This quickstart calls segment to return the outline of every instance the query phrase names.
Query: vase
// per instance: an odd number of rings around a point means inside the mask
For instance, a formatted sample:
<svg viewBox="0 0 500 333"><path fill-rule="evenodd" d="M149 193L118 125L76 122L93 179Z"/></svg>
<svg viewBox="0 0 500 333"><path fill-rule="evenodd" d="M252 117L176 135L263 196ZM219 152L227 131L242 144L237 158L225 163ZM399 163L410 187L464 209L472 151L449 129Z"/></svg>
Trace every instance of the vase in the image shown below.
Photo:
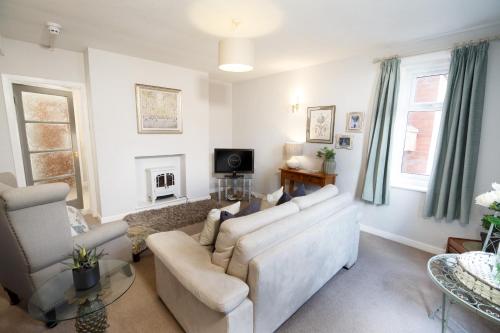
<svg viewBox="0 0 500 333"><path fill-rule="evenodd" d="M333 159L327 159L329 160L324 160L323 165L323 172L326 174L335 174L336 168L336 161Z"/></svg>
<svg viewBox="0 0 500 333"><path fill-rule="evenodd" d="M100 280L100 276L99 263L97 263L94 267L87 269L74 269L72 270L74 286L76 290L85 290L91 288L97 284Z"/></svg>

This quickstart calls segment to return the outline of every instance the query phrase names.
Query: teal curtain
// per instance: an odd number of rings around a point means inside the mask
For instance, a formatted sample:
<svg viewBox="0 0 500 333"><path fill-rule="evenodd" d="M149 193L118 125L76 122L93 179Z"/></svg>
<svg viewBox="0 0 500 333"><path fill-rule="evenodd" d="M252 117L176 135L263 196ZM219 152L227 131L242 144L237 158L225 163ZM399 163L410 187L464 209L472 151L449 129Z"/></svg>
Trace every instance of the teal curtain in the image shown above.
<svg viewBox="0 0 500 333"><path fill-rule="evenodd" d="M424 216L439 219L445 218L449 221L458 219L462 223L468 223L473 195L480 139L487 66L488 41L477 44L458 48L452 51L446 96L444 104L436 157L426 198Z"/></svg>
<svg viewBox="0 0 500 333"><path fill-rule="evenodd" d="M392 128L395 116L399 86L400 74L400 59L390 59L382 62L380 68L380 74L378 83L371 128L367 164L362 194L362 199L368 202L378 205L389 203L389 156L391 140Z"/></svg>

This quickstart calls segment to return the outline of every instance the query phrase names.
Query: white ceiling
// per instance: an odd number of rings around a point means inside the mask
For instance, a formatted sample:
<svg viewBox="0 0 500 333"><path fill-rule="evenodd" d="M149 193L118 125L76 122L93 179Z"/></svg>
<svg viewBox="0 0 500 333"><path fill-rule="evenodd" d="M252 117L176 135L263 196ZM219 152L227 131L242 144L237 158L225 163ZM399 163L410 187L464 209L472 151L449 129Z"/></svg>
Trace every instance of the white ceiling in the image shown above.
<svg viewBox="0 0 500 333"><path fill-rule="evenodd" d="M81 0L0 0L0 33L3 37L38 43L46 43L45 21L55 21L63 26L62 34L56 43L56 47L83 52L88 47L102 49L159 61L209 72L212 78L234 82L363 54L378 56L432 46L433 41L446 38L450 43L468 38L477 38L500 33L500 0L494 0L313 0ZM247 73L227 73L217 70L217 42L220 37L233 35L254 38L256 43L256 65L254 71ZM230 27L232 19L240 20L240 28L235 34Z"/></svg>

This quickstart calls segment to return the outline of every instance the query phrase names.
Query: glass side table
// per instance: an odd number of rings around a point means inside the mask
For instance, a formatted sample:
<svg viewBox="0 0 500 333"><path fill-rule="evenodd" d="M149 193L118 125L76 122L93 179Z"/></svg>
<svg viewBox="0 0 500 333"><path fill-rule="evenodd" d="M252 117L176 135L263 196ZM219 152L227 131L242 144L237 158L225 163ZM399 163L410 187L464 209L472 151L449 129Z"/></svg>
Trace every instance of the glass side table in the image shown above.
<svg viewBox="0 0 500 333"><path fill-rule="evenodd" d="M77 333L89 332L94 333L105 332L108 326L105 307L111 304L122 296L128 290L135 280L135 272L133 267L125 261L111 260L100 260L99 265L101 277L97 285L89 289L81 291L74 290L72 272L68 270L61 272L37 289L29 300L28 311L33 318L46 322L48 327L53 327L59 322L76 318L75 326Z"/></svg>
<svg viewBox="0 0 500 333"><path fill-rule="evenodd" d="M434 256L428 261L427 268L430 278L443 293L442 304L439 308L430 315L432 319L436 318L438 313L441 312L441 332L445 333L448 327L448 316L450 308L452 304L457 304L462 306L497 324L500 324L500 307L489 301L483 298L466 287L456 278L453 272L458 263L458 254L444 254Z"/></svg>
<svg viewBox="0 0 500 333"><path fill-rule="evenodd" d="M217 177L218 189L218 201L226 200L231 201L251 200L251 195L253 183L253 178L247 177Z"/></svg>

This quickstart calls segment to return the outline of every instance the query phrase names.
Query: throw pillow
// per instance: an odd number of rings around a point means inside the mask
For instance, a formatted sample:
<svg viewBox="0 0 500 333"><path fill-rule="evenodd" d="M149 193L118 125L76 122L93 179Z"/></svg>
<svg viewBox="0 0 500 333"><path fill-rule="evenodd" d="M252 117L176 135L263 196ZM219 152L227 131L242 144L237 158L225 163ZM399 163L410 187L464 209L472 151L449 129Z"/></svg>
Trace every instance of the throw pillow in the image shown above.
<svg viewBox="0 0 500 333"><path fill-rule="evenodd" d="M70 224L71 228L71 234L73 237L78 235L89 231L89 228L84 218L79 209L76 208L71 206L67 206L67 211Z"/></svg>
<svg viewBox="0 0 500 333"><path fill-rule="evenodd" d="M260 200L252 200L248 206L242 210L240 210L237 214L233 214L227 211L223 210L221 211L220 216L220 222L221 224L225 221L231 218L233 218L245 216L252 214L259 211L260 209L261 204Z"/></svg>
<svg viewBox="0 0 500 333"><path fill-rule="evenodd" d="M304 184L300 184L297 188L296 190L291 193L290 194L292 198L297 197L304 196L306 195L305 186Z"/></svg>
<svg viewBox="0 0 500 333"><path fill-rule="evenodd" d="M293 198L287 193L285 191L278 201L276 205L277 206L287 202L291 200Z"/></svg>
<svg viewBox="0 0 500 333"><path fill-rule="evenodd" d="M272 193L268 194L264 196L261 202L261 208L262 210L275 206L276 204L283 194L283 185L282 187L276 191Z"/></svg>
<svg viewBox="0 0 500 333"><path fill-rule="evenodd" d="M200 241L199 239L200 244L205 246L208 245L213 245L215 241L219 228L221 211L223 210L228 212L232 214L237 214L240 209L240 201L220 209L212 209L209 213L203 227L203 229L200 235Z"/></svg>

